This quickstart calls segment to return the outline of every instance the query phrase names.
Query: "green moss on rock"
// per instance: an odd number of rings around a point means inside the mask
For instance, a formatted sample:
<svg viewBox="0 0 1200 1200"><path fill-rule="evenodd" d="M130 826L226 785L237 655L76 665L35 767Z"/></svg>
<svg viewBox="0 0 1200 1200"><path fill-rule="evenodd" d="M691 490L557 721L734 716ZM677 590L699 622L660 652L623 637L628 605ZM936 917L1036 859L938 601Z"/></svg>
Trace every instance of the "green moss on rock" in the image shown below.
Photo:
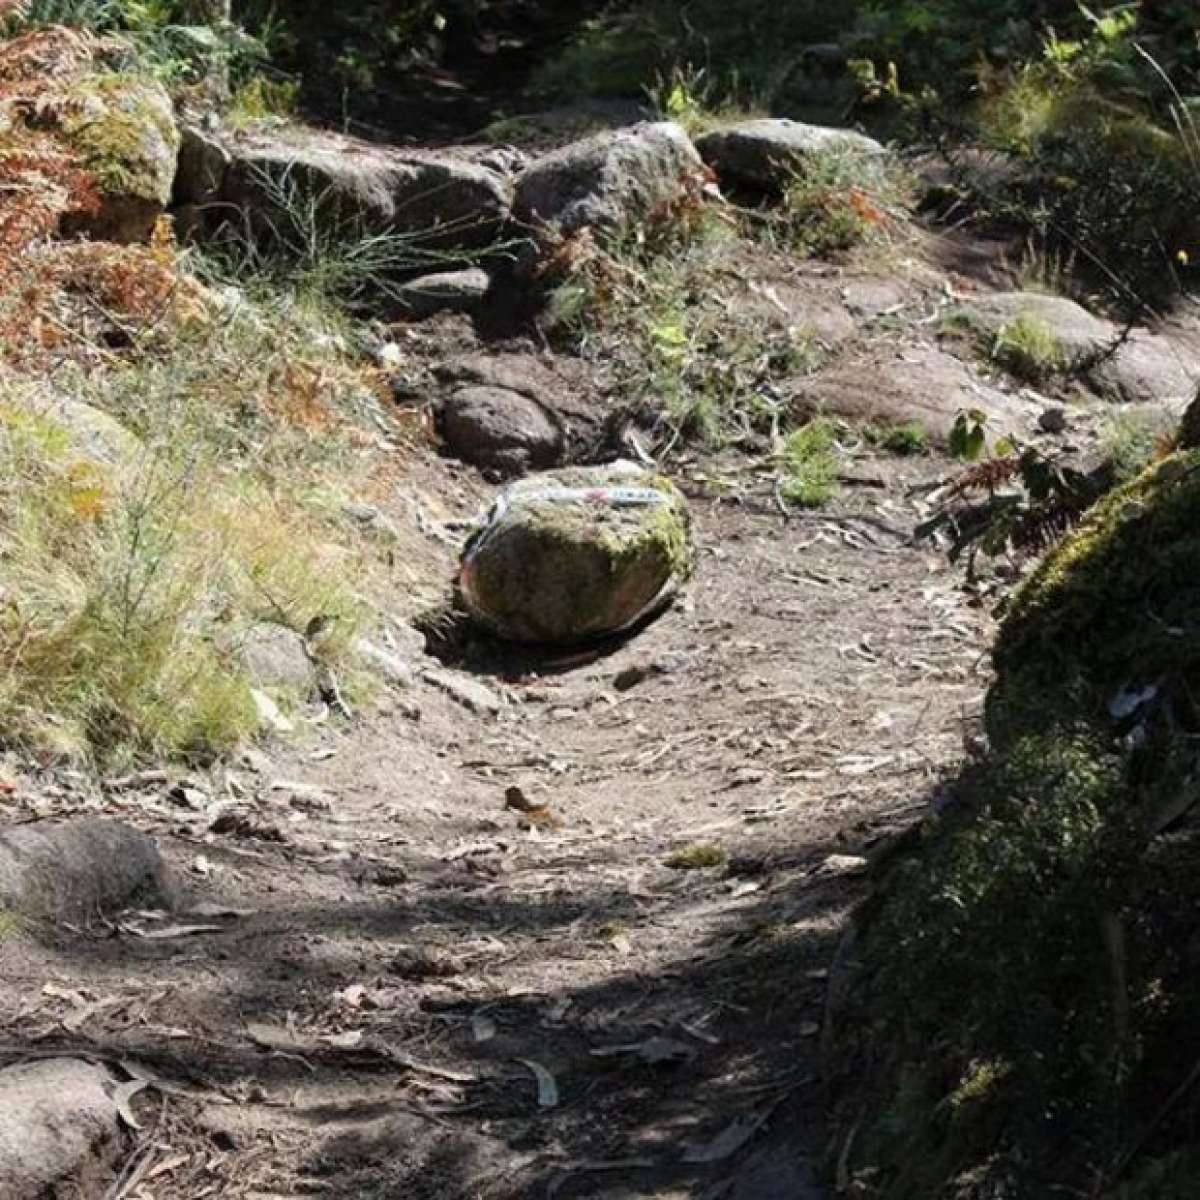
<svg viewBox="0 0 1200 1200"><path fill-rule="evenodd" d="M691 575L693 564L689 514L683 497L668 480L640 470L614 475L612 468L579 468L545 473L513 485L503 494L502 507L468 545L460 581L463 598L473 616L499 635L517 641L567 643L618 631L673 594L674 589ZM614 505L581 498L568 501L549 493L600 488L608 486L650 488L663 496L661 504Z"/></svg>
<svg viewBox="0 0 1200 1200"><path fill-rule="evenodd" d="M102 211L92 224L92 231L119 241L142 240L149 232L154 220L170 202L181 140L169 95L159 83L123 73L84 77L70 86L68 115L62 119L61 134L68 145L78 153L85 168L95 177L104 202Z"/></svg>
<svg viewBox="0 0 1200 1200"><path fill-rule="evenodd" d="M1001 628L994 655L998 679L989 701L989 733L1001 746L1028 730L1084 723L1107 724L1110 705L1118 694L1182 684L1189 689L1200 682L1200 451L1180 451L1166 458L1104 500L1077 531L1047 557L1015 597Z"/></svg>

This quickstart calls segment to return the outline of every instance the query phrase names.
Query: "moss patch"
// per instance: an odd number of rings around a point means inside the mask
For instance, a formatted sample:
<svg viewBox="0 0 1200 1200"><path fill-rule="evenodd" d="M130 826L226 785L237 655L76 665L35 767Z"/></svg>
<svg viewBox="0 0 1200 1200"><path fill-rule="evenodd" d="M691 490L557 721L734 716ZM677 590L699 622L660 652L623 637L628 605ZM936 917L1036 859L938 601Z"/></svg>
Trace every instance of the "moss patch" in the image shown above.
<svg viewBox="0 0 1200 1200"><path fill-rule="evenodd" d="M615 477L610 469L574 469L543 474L510 488L503 499L508 509L472 539L465 554L461 588L470 611L501 636L529 642L568 642L618 631L690 576L693 565L689 515L683 498L668 480L637 471L626 480ZM659 504L618 505L540 495L550 489L585 489L605 486L651 488L665 498Z"/></svg>
<svg viewBox="0 0 1200 1200"><path fill-rule="evenodd" d="M164 206L169 203L181 138L174 121L170 98L160 84L129 75L113 74L86 78L73 85L70 92L71 110L63 120L62 131L67 142L79 153L86 168L94 175L104 194L136 198Z"/></svg>
<svg viewBox="0 0 1200 1200"><path fill-rule="evenodd" d="M1118 693L1177 685L1188 690L1200 682L1200 523L1200 450L1172 454L1100 503L1082 527L1046 559L1015 597L1001 629L994 655L999 681L988 704L992 737L1004 744L1022 730L1087 721L1106 723L1110 705Z"/></svg>

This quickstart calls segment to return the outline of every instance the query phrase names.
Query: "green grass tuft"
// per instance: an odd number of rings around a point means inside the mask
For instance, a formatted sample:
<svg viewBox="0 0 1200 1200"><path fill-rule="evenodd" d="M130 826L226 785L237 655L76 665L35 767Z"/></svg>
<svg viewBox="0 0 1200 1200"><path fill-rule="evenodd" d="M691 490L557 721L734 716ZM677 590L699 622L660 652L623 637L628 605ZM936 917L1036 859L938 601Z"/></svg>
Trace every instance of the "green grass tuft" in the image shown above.
<svg viewBox="0 0 1200 1200"><path fill-rule="evenodd" d="M668 867L675 870L703 870L723 866L727 861L727 852L718 845L706 843L697 843L673 852L665 862Z"/></svg>
<svg viewBox="0 0 1200 1200"><path fill-rule="evenodd" d="M837 425L827 418L816 418L787 436L779 456L780 474L780 495L789 503L808 508L820 507L834 498L838 491L837 481L839 472Z"/></svg>

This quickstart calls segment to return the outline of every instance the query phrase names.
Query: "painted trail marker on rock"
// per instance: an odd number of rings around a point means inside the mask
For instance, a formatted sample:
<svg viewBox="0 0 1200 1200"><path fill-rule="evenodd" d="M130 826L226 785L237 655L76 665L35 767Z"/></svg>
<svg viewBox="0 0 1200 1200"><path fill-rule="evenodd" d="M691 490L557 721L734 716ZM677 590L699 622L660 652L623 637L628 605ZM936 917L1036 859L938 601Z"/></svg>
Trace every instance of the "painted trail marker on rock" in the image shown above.
<svg viewBox="0 0 1200 1200"><path fill-rule="evenodd" d="M690 519L685 499L670 482L635 464L622 461L608 466L555 471L518 482L503 491L465 549L459 579L462 600L474 619L501 637L518 642L564 644L625 631L670 602L694 569Z"/></svg>

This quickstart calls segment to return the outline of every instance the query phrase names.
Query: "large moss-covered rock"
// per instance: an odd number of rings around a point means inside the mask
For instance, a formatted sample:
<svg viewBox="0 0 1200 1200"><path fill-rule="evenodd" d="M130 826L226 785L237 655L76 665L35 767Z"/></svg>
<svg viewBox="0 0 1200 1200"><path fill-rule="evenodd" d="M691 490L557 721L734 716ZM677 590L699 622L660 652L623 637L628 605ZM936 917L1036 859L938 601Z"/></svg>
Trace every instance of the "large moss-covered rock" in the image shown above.
<svg viewBox="0 0 1200 1200"><path fill-rule="evenodd" d="M486 522L467 544L460 576L460 593L469 612L491 631L511 640L540 643L568 643L622 631L670 600L691 572L693 563L689 513L683 497L669 481L627 462L607 467L565 469L522 480L503 491Z"/></svg>
<svg viewBox="0 0 1200 1200"><path fill-rule="evenodd" d="M995 651L997 682L989 699L989 733L1002 746L1023 733L1057 725L1119 722L1129 716L1139 696L1164 695L1176 687L1200 694L1200 496L1200 450L1184 450L1167 457L1100 503L1081 527L1047 557L1015 597L1001 629Z"/></svg>
<svg viewBox="0 0 1200 1200"><path fill-rule="evenodd" d="M144 241L171 200L181 140L169 94L158 82L124 74L88 75L71 85L62 125L63 140L78 154L84 167L95 177L101 200L99 211L85 220L89 233L116 242Z"/></svg>

